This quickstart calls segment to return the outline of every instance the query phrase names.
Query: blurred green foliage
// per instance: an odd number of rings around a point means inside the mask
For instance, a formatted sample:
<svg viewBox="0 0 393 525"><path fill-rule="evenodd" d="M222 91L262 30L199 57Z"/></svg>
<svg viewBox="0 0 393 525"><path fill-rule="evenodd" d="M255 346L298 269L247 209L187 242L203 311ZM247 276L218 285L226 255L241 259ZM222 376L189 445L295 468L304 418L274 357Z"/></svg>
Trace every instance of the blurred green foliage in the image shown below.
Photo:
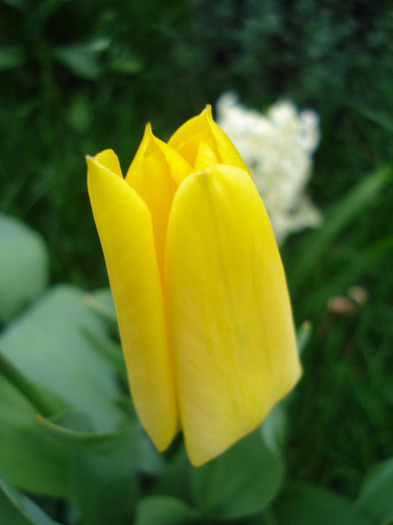
<svg viewBox="0 0 393 525"><path fill-rule="evenodd" d="M95 0L1 0L0 6L0 137L2 152L0 167L1 186L0 209L24 218L44 234L50 246L55 280L70 279L89 286L103 282L102 266L95 263L100 254L86 200L83 156L107 147L115 147L125 169L133 156L146 121L151 120L157 134L166 137L183 121L230 88L237 91L244 102L260 108L283 96L291 97L301 107L311 104L321 115L323 139L317 158L313 190L322 206L333 200L372 167L388 160L393 144L392 46L393 10L388 0L374 5L354 0L344 3L334 0L322 4L308 0L298 2L238 0L183 0L131 2ZM387 221L379 221L378 227L382 229Z"/></svg>
<svg viewBox="0 0 393 525"><path fill-rule="evenodd" d="M393 188L391 171L393 144L393 7L390 0L372 3L367 0L298 0L222 0L114 1L94 0L0 0L0 212L15 215L37 229L44 237L49 248L53 281L68 281L90 289L106 283L105 268L88 201L83 156L110 147L118 153L124 170L131 161L147 121L152 121L155 133L165 139L185 119L200 111L207 102L214 103L224 91L235 90L245 104L260 109L285 96L302 107L311 106L321 115L322 141L315 158L315 168L309 191L326 216L323 229L291 237L282 250L298 323L310 318L314 330L304 354L305 375L293 398L288 453L290 477L308 482L313 481L352 497L358 494L364 475L373 464L393 455L392 389L393 295L392 251L393 245ZM137 512L140 523L149 523L150 512L165 513L170 517L193 514L188 507L167 494L142 501ZM341 296L354 306L345 312L327 306L330 297ZM349 288L359 284L366 292L367 300L358 304L350 297ZM293 504L290 490L283 498L289 514ZM114 364L113 348L101 344L100 353L108 352ZM359 506L372 499L365 487ZM301 494L308 494L308 485L293 488ZM320 492L317 497L328 505L330 496ZM5 502L14 513L14 497ZM26 403L12 391L16 403Z"/></svg>
<svg viewBox="0 0 393 525"><path fill-rule="evenodd" d="M178 65L171 58L171 50L178 40L186 13L185 7L177 1L166 2L163 10L161 1L151 0L144 2L104 2L48 0L31 0L24 2L0 2L0 140L2 152L0 167L1 187L0 209L21 217L44 234L51 250L55 280L72 280L89 286L103 281L104 272L102 264L95 263L101 255L86 197L86 187L84 157L106 147L114 147L126 166L130 162L147 120L152 120L162 131L163 123L169 128L175 123L174 106L178 116L187 111L187 103L182 101L178 79L181 75Z"/></svg>

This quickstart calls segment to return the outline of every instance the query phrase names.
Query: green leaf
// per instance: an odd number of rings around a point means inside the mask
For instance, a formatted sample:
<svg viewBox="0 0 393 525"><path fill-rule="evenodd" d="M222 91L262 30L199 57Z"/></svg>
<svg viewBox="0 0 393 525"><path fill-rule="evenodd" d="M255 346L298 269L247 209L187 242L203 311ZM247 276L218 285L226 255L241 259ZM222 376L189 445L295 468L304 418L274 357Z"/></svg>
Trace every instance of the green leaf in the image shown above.
<svg viewBox="0 0 393 525"><path fill-rule="evenodd" d="M162 473L166 465L166 461L164 456L158 452L150 439L145 432L141 430L139 439L138 462L138 471L144 474L152 476L156 476Z"/></svg>
<svg viewBox="0 0 393 525"><path fill-rule="evenodd" d="M290 290L295 294L299 293L302 289L304 281L308 278L310 270L314 264L325 252L328 247L341 232L375 199L392 177L392 171L390 167L385 167L376 171L359 182L331 211L323 226L308 236L308 240L303 249L301 255L297 258L295 263L289 270Z"/></svg>
<svg viewBox="0 0 393 525"><path fill-rule="evenodd" d="M123 394L119 389L115 372L87 341L80 328L85 327L102 337L106 334L106 322L85 303L83 292L70 286L58 286L50 291L5 330L0 336L0 346L7 360L31 387L39 390L41 402L51 404L53 396L75 411L81 412L92 421L92 432L110 432L127 425L132 417L132 410L127 414L117 403ZM41 410L37 408L37 399L30 390L9 375L0 375L0 470L15 484L28 491L62 497L68 497L70 492L69 469L71 455L69 443L63 442L46 432L35 417Z"/></svg>
<svg viewBox="0 0 393 525"><path fill-rule="evenodd" d="M189 507L186 503L174 498L166 496L151 496L140 500L136 512L136 516L134 525L184 525L196 523L196 519L197 515L195 511Z"/></svg>
<svg viewBox="0 0 393 525"><path fill-rule="evenodd" d="M3 332L0 337L0 347L7 359L31 381L52 392L76 410L89 414L97 431L108 431L121 427L126 421L126 417L116 405L116 401L121 394L116 379L115 372L95 350L83 334L84 328L100 337L105 336L107 329L104 321L86 305L83 292L74 287L62 285L52 289Z"/></svg>
<svg viewBox="0 0 393 525"><path fill-rule="evenodd" d="M7 481L1 478L0 479L0 522L4 525L59 525L48 516L34 503L28 498L17 490Z"/></svg>
<svg viewBox="0 0 393 525"><path fill-rule="evenodd" d="M110 39L97 39L90 42L60 47L55 50L55 57L72 72L79 77L91 80L97 79L102 74L102 68L98 60L101 53L108 49L110 43Z"/></svg>
<svg viewBox="0 0 393 525"><path fill-rule="evenodd" d="M68 469L69 455L68 450L50 436L46 435L40 427L36 418L37 410L19 389L5 377L0 374L0 470L15 484L28 491L59 497L69 497L69 487L67 473Z"/></svg>
<svg viewBox="0 0 393 525"><path fill-rule="evenodd" d="M106 337L100 337L94 332L86 328L83 328L82 332L95 350L121 375L123 379L127 380L127 375L124 358L122 352L121 346L110 339Z"/></svg>
<svg viewBox="0 0 393 525"><path fill-rule="evenodd" d="M8 322L27 304L41 294L48 285L49 277L49 258L46 246L41 236L26 225L18 220L9 216L1 215L0 220L0 321Z"/></svg>
<svg viewBox="0 0 393 525"><path fill-rule="evenodd" d="M73 73L79 77L91 80L95 80L101 75L102 71L96 57L77 48L70 47L66 48L58 48L55 55L57 59Z"/></svg>
<svg viewBox="0 0 393 525"><path fill-rule="evenodd" d="M165 495L181 499L187 502L192 502L192 498L190 494L189 480L191 468L183 442L181 442L177 448L176 453L173 455L155 484L152 491L155 494Z"/></svg>
<svg viewBox="0 0 393 525"><path fill-rule="evenodd" d="M392 500L393 492L393 458L390 458L373 467L364 479L359 495L356 501L356 506L371 518L376 525L393 525L393 504Z"/></svg>
<svg viewBox="0 0 393 525"><path fill-rule="evenodd" d="M49 416L59 411L66 409L67 407L63 400L58 398L51 392L35 384L24 376L2 353L0 348L0 373L20 391L32 404L38 412L46 416Z"/></svg>
<svg viewBox="0 0 393 525"><path fill-rule="evenodd" d="M285 406L287 399L287 397L273 408L263 423L260 427L261 434L264 441L269 450L282 460L282 450L286 444L288 432L287 417Z"/></svg>
<svg viewBox="0 0 393 525"><path fill-rule="evenodd" d="M105 288L96 291L93 293L89 293L85 294L85 301L91 308L114 326L117 327L117 318L112 296L109 288Z"/></svg>
<svg viewBox="0 0 393 525"><path fill-rule="evenodd" d="M230 448L228 451L201 467L191 469L191 486L194 498L198 508L205 514L215 518L230 519L242 517L254 514L266 507L276 496L282 485L284 474L284 465L276 443L273 438L274 432L268 432L270 439L273 439L273 448L261 429L257 429Z"/></svg>
<svg viewBox="0 0 393 525"><path fill-rule="evenodd" d="M372 525L372 522L360 512L352 502L340 496L321 487L299 482L291 484L289 487L274 505L276 522L280 525Z"/></svg>
<svg viewBox="0 0 393 525"><path fill-rule="evenodd" d="M108 436L106 440L99 436L97 442L83 440L83 450L75 450L71 467L71 482L73 489L73 500L78 507L85 525L106 525L114 523L118 525L130 525L134 510L134 506L139 494L139 438L141 431L138 425L118 435ZM89 448L85 448L88 443Z"/></svg>
<svg viewBox="0 0 393 525"><path fill-rule="evenodd" d="M144 446L143 440L144 433L141 427L137 422L115 432L97 433L86 430L89 426L88 422L82 414L74 413L69 413L64 415L55 422L40 418L40 423L45 431L73 451L70 466L70 483L72 493L71 497L77 506L84 522L88 525L106 525L111 522L120 525L128 525L131 521L135 502L139 492L139 475L141 464L141 452Z"/></svg>
<svg viewBox="0 0 393 525"><path fill-rule="evenodd" d="M308 343L311 337L312 331L312 325L310 321L304 321L298 328L296 332L297 344L299 353L301 356Z"/></svg>
<svg viewBox="0 0 393 525"><path fill-rule="evenodd" d="M372 122L378 125L385 131L388 133L393 133L393 119L389 113L373 108L362 107L358 104L350 106L356 111Z"/></svg>
<svg viewBox="0 0 393 525"><path fill-rule="evenodd" d="M95 452L100 453L113 448L117 445L121 446L122 442L132 442L135 449L135 467L138 472L153 475L160 473L163 469L165 462L163 456L159 453L150 440L138 421L130 419L129 425L112 432L97 432L91 431L91 423L89 419L85 414L69 411L50 419L45 418L41 416L37 417L39 423L45 432L69 448L80 451L86 450L90 452Z"/></svg>
<svg viewBox="0 0 393 525"><path fill-rule="evenodd" d="M38 415L38 421L46 433L65 444L77 450L85 450L97 452L101 452L113 447L125 440L131 440L137 446L139 439L135 438L139 430L139 424L135 423L129 426L113 432L94 432L72 428L79 426L86 429L90 426L84 422L84 414L72 413L60 416L59 422L52 421ZM66 423L73 427L62 426Z"/></svg>
<svg viewBox="0 0 393 525"><path fill-rule="evenodd" d="M348 264L344 264L342 268L334 273L331 277L304 297L303 304L305 311L310 311L323 309L329 298L336 294L340 294L350 286L357 282L361 275L373 268L383 259L392 256L393 248L393 236L389 236L379 240L375 243L366 247L360 252L356 253L356 258Z"/></svg>

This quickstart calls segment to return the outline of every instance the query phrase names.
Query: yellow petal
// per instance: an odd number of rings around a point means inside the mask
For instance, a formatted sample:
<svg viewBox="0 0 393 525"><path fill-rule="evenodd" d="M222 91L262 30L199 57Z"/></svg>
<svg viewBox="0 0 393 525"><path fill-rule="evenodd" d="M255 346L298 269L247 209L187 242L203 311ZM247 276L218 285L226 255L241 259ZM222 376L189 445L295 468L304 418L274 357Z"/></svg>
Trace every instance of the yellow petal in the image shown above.
<svg viewBox="0 0 393 525"><path fill-rule="evenodd" d="M198 155L199 145L202 140L209 144L210 148L218 159L218 163L231 165L243 169L248 170L239 154L228 137L214 121L212 117L211 105L208 105L199 115L190 119L178 129L170 139L168 144L185 158L192 167L196 165Z"/></svg>
<svg viewBox="0 0 393 525"><path fill-rule="evenodd" d="M279 253L264 206L248 173L238 168L218 165L204 173L191 174L181 185L174 198L168 225L166 261L166 277L168 312L177 381L181 423L190 460L195 465L200 465L221 453L240 438L257 427L273 407L296 383L301 373L286 282Z"/></svg>
<svg viewBox="0 0 393 525"><path fill-rule="evenodd" d="M151 217L146 204L118 173L110 170L117 165L114 153L103 152L96 157L87 159L88 169L88 188L95 221L104 253L117 314L122 344L126 362L131 391L137 413L144 427L159 450L164 450L171 442L178 429L178 414L173 376L173 366L168 349L162 287L156 258Z"/></svg>
<svg viewBox="0 0 393 525"><path fill-rule="evenodd" d="M202 139L198 145L198 150L195 162L195 166L194 170L195 172L199 171L203 171L208 168L215 165L220 163L217 152L214 147L211 146L207 141Z"/></svg>
<svg viewBox="0 0 393 525"><path fill-rule="evenodd" d="M99 153L95 156L95 160L100 164L105 167L113 173L123 178L123 177L118 157L117 156L112 149L108 149Z"/></svg>
<svg viewBox="0 0 393 525"><path fill-rule="evenodd" d="M127 183L134 189L147 205L152 217L156 251L161 275L163 275L165 245L168 216L173 197L178 185L191 171L191 166L174 150L153 135L150 124L147 124L144 136L133 161L128 171L126 178Z"/></svg>
<svg viewBox="0 0 393 525"><path fill-rule="evenodd" d="M152 139L156 147L164 157L168 167L171 176L175 182L177 186L183 181L185 177L189 175L193 170L192 166L178 153L164 142L152 135Z"/></svg>

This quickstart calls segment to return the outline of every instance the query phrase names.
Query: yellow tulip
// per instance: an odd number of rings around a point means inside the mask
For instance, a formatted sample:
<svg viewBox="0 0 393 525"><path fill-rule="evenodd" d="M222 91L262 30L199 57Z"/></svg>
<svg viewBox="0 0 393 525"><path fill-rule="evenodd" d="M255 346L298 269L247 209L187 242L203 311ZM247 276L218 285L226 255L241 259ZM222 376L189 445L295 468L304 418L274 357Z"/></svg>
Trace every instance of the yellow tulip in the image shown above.
<svg viewBox="0 0 393 525"><path fill-rule="evenodd" d="M274 405L292 389L301 375L287 285L279 253L263 203L241 158L228 138L212 118L211 110L208 106L204 111L181 126L166 144L154 136L149 125L134 159L124 180L118 159L111 149L88 158L88 188L95 221L104 253L117 315L132 397L142 424L159 451L166 450L179 430L183 431L187 452L192 464L198 466L217 456L260 424Z"/></svg>

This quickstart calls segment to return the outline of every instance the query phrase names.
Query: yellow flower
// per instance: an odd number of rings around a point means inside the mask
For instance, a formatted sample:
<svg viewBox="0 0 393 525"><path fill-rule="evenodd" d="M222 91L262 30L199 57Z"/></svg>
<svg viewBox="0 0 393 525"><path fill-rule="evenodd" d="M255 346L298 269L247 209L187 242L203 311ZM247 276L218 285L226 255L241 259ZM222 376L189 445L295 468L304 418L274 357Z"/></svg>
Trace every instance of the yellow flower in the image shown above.
<svg viewBox="0 0 393 525"><path fill-rule="evenodd" d="M211 108L207 109L181 126L166 144L154 136L149 125L134 159L124 180L117 156L110 149L88 158L88 188L95 221L104 253L117 314L132 396L139 418L158 450L164 451L168 446L181 428L190 460L196 467L217 456L239 439L257 427L273 407L295 384L301 375L287 286L279 253L264 206L242 160L229 139L212 119Z"/></svg>

